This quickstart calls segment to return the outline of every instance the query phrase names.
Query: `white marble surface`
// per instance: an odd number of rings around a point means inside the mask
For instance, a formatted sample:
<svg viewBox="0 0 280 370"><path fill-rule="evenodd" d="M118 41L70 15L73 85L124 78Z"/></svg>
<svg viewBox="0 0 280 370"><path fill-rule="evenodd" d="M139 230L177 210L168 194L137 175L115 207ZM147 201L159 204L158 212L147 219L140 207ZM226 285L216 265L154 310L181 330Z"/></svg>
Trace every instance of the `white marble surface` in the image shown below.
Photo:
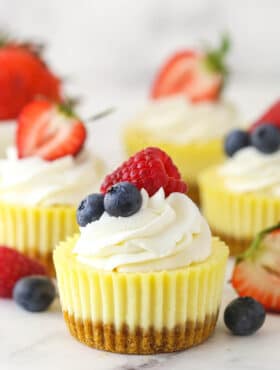
<svg viewBox="0 0 280 370"><path fill-rule="evenodd" d="M209 340L197 347L179 353L150 356L118 355L95 350L79 343L69 335L63 321L58 302L54 303L50 311L39 314L33 314L23 311L10 300L0 300L0 370L60 370L64 369L71 370L89 369L106 370L133 370L140 369L183 370L187 369L194 370L200 369L217 370L254 370L279 370L279 364L280 318L276 315L269 314L262 329L253 336L245 337L236 337L231 335L224 326L223 317L224 306L236 296L227 281L224 290L223 304L215 333ZM231 262L228 269L228 278L230 272Z"/></svg>

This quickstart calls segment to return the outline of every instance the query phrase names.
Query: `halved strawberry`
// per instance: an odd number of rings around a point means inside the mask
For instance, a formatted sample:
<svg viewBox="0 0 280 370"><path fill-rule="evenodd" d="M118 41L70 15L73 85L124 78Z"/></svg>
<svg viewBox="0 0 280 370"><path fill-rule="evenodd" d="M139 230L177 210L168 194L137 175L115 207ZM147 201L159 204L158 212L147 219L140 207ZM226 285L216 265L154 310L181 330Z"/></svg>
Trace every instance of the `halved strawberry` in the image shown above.
<svg viewBox="0 0 280 370"><path fill-rule="evenodd" d="M229 41L227 37L224 37L218 50L207 51L204 53L191 50L185 50L175 53L162 67L153 84L151 92L151 98L156 99L172 95L182 94L186 96L188 100L193 102L212 101L217 99L224 84L225 78L227 74L227 68L224 62L225 57L229 49Z"/></svg>
<svg viewBox="0 0 280 370"><path fill-rule="evenodd" d="M7 36L0 33L0 120L16 119L24 106L30 102L37 96L42 96L48 99L58 102L62 101L61 86L61 81L44 62L40 54L42 47L29 43L22 43L10 39Z"/></svg>
<svg viewBox="0 0 280 370"><path fill-rule="evenodd" d="M249 130L251 132L255 130L258 126L265 123L269 123L279 128L280 130L280 100L278 100L251 126Z"/></svg>
<svg viewBox="0 0 280 370"><path fill-rule="evenodd" d="M266 310L271 311L280 312L280 223L275 226L259 233L249 248L237 260L232 277L232 285L240 296L250 296L262 303Z"/></svg>
<svg viewBox="0 0 280 370"><path fill-rule="evenodd" d="M38 156L46 160L53 160L68 155L76 156L82 148L86 138L86 129L83 123L73 112L67 105L59 105L46 100L36 100L25 106L19 116L16 136L16 140L18 152L18 157L21 158L32 156Z"/></svg>

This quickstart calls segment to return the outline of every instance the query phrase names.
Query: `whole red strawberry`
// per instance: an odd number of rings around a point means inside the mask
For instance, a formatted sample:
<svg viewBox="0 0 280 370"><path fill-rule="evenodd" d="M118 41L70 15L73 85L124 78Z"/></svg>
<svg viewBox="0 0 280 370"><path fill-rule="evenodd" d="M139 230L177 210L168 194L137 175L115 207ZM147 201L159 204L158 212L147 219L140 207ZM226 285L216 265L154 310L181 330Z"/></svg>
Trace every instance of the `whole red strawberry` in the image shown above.
<svg viewBox="0 0 280 370"><path fill-rule="evenodd" d="M59 79L55 76L41 59L32 44L21 44L7 39L0 36L0 120L16 119L19 113L23 107L37 96L43 96L55 101L61 101L61 84Z"/></svg>
<svg viewBox="0 0 280 370"><path fill-rule="evenodd" d="M153 84L151 92L151 98L156 99L172 95L185 95L187 99L193 102L212 101L218 99L226 78L228 71L224 60L229 48L229 41L227 37L223 37L220 47L216 50L211 50L204 52L200 52L193 50L184 50L176 52L161 68Z"/></svg>
<svg viewBox="0 0 280 370"><path fill-rule="evenodd" d="M249 131L251 132L253 131L259 126L265 123L268 123L273 125L280 129L280 100L278 100L259 118L257 120L251 127Z"/></svg>
<svg viewBox="0 0 280 370"><path fill-rule="evenodd" d="M0 249L0 297L7 298L11 298L13 289L17 281L24 277L32 275L47 275L46 268L36 261L31 259L27 257L15 250L7 247L1 246Z"/></svg>
<svg viewBox="0 0 280 370"><path fill-rule="evenodd" d="M269 311L280 312L280 224L279 224L259 233L249 248L238 258L233 271L232 280L232 285L240 296L248 296L252 297L261 303Z"/></svg>
<svg viewBox="0 0 280 370"><path fill-rule="evenodd" d="M181 178L179 171L171 159L165 152L158 148L149 147L137 153L126 161L111 174L107 175L101 187L101 192L106 193L114 184L125 181L129 182L135 185L139 190L144 188L151 197L159 188L163 188L166 196L173 192L180 192L185 193L187 189L185 182Z"/></svg>
<svg viewBox="0 0 280 370"><path fill-rule="evenodd" d="M18 157L21 158L32 156L38 156L46 160L54 160L67 155L76 156L82 148L86 138L86 128L82 121L75 115L70 106L64 104L58 104L45 100L35 100L24 107L19 116L16 136L16 140L18 153Z"/></svg>

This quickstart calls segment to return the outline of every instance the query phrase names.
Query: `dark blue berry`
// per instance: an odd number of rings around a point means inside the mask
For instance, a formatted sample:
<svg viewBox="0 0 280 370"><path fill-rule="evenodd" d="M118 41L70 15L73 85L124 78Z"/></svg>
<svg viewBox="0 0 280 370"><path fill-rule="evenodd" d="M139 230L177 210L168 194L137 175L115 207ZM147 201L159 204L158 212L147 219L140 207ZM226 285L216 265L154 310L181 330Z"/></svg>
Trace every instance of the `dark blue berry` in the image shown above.
<svg viewBox="0 0 280 370"><path fill-rule="evenodd" d="M260 151L264 153L268 154L272 153L276 151L280 148L280 130L276 127L274 125L267 123L266 125L265 123L257 127L251 135L251 141L252 145Z"/></svg>
<svg viewBox="0 0 280 370"><path fill-rule="evenodd" d="M105 195L104 199L104 203L105 211L112 216L119 217L127 217L132 215L136 213L141 208L142 202L142 197L140 192L137 187L132 184L128 182L120 182L112 187Z"/></svg>
<svg viewBox="0 0 280 370"><path fill-rule="evenodd" d="M55 298L56 294L56 289L54 284L50 278L42 276L38 276L34 275L20 279L16 284L13 290L13 298L15 302L26 310L32 312L39 312L47 310L48 308Z"/></svg>
<svg viewBox="0 0 280 370"><path fill-rule="evenodd" d="M104 195L102 194L91 194L86 197L80 204L77 210L77 221L79 225L83 227L87 225L89 223L97 220L101 217L104 212Z"/></svg>
<svg viewBox="0 0 280 370"><path fill-rule="evenodd" d="M263 324L265 320L266 313L264 307L259 302L254 299L250 297L240 297L233 300L226 308L224 314L224 320L225 324L230 331L235 335L243 336L250 335L257 331Z"/></svg>
<svg viewBox="0 0 280 370"><path fill-rule="evenodd" d="M229 156L233 156L237 151L250 145L250 139L249 135L250 134L245 131L241 130L234 130L227 135L225 139L224 145L224 149L225 153Z"/></svg>

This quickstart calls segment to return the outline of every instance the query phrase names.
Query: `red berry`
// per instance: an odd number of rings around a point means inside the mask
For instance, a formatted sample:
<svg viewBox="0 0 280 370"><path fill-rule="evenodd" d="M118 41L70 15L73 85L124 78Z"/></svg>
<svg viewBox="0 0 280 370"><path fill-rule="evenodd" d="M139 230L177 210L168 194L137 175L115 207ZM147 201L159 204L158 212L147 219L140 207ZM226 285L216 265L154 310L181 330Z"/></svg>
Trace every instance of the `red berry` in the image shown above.
<svg viewBox="0 0 280 370"><path fill-rule="evenodd" d="M23 107L37 96L43 96L54 101L61 101L61 85L60 81L49 69L36 53L26 46L18 44L6 43L0 44L0 120L16 119Z"/></svg>
<svg viewBox="0 0 280 370"><path fill-rule="evenodd" d="M13 289L17 281L24 277L32 275L47 275L45 267L36 261L31 259L32 258L27 257L15 250L7 247L1 246L0 249L0 297L7 298L11 298Z"/></svg>
<svg viewBox="0 0 280 370"><path fill-rule="evenodd" d="M217 100L225 80L225 76L227 72L224 62L224 58L228 50L229 44L227 39L223 39L219 49L208 51L204 53L191 50L183 50L175 53L161 68L153 84L151 92L151 98L156 99L172 95L185 95L187 99L193 102L210 101Z"/></svg>
<svg viewBox="0 0 280 370"><path fill-rule="evenodd" d="M83 146L86 138L86 129L83 123L70 111L66 111L66 107L62 105L58 105L46 100L35 100L24 107L19 117L16 138L19 159L30 156L38 156L46 160L54 160L67 155L77 155Z"/></svg>
<svg viewBox="0 0 280 370"><path fill-rule="evenodd" d="M107 175L101 187L101 192L106 193L114 184L125 181L132 182L139 190L144 187L151 197L161 186L164 190L166 196L173 192L179 192L186 193L187 188L185 183L182 180L179 171L167 154L158 148L154 148L147 148L137 153L126 161L111 174Z"/></svg>
<svg viewBox="0 0 280 370"><path fill-rule="evenodd" d="M268 123L273 125L280 129L280 100L279 100L274 104L253 124L249 130L250 132L254 131L257 127L263 124Z"/></svg>
<svg viewBox="0 0 280 370"><path fill-rule="evenodd" d="M280 224L277 225L260 233L247 251L239 257L233 271L232 280L232 285L240 296L248 296L252 297L258 301L269 311L280 312L280 251L279 247L280 243Z"/></svg>

